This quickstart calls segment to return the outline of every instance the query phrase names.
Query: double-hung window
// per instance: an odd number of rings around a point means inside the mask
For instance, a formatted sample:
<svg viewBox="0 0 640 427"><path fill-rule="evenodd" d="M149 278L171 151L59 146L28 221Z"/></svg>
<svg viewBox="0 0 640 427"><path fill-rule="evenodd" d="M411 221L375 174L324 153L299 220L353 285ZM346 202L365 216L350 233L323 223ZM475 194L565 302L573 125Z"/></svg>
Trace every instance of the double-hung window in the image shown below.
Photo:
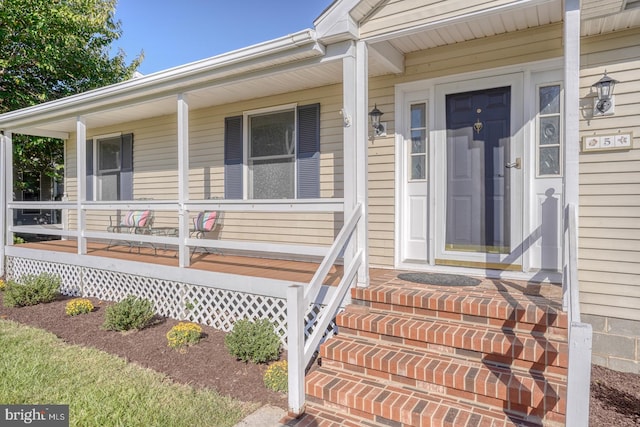
<svg viewBox="0 0 640 427"><path fill-rule="evenodd" d="M133 195L133 134L113 135L99 137L87 141L87 200L109 201L114 200L131 200Z"/></svg>
<svg viewBox="0 0 640 427"><path fill-rule="evenodd" d="M319 104L303 106L288 106L244 113L243 116L225 118L225 199L280 199L313 198L319 197L319 138L320 116Z"/></svg>
<svg viewBox="0 0 640 427"><path fill-rule="evenodd" d="M295 170L296 164L295 109L283 111L248 116L248 140L249 154L248 162L249 180L249 199L295 199Z"/></svg>

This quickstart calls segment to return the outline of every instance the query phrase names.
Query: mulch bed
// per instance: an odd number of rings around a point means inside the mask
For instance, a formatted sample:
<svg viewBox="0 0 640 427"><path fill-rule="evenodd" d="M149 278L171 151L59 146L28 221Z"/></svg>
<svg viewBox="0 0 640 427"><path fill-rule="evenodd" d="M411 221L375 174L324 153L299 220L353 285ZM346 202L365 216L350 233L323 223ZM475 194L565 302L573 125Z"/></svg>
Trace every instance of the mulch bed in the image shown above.
<svg viewBox="0 0 640 427"><path fill-rule="evenodd" d="M224 344L225 333L203 325L205 336L196 346L191 347L184 354L167 347L166 332L178 322L171 319L162 319L153 326L143 330L125 333L106 331L100 329L104 319L104 310L110 303L89 298L97 308L93 313L72 317L65 315L65 304L71 298L61 297L52 303L20 308L7 308L2 305L2 293L0 293L0 318L12 320L50 331L66 342L96 348L122 357L129 361L165 374L176 382L214 389L220 393L241 400L273 405L285 409L287 405L286 395L268 390L262 382L267 365L248 364L238 361L229 354ZM640 426L640 375L618 372L594 365L592 369L590 411L590 427L610 426L623 427Z"/></svg>
<svg viewBox="0 0 640 427"><path fill-rule="evenodd" d="M1 303L2 295L0 291L0 318L14 321L46 330L56 335L66 342L95 348L121 357L129 361L165 374L174 381L199 387L214 389L220 393L247 402L257 402L287 409L287 399L285 394L273 392L264 386L263 376L268 366L241 362L230 355L224 344L224 332L202 325L204 337L197 345L188 348L185 354L168 347L166 333L179 321L163 318L152 326L142 330L123 333L103 330L100 327L104 320L104 310L110 303L89 298L97 309L90 313L71 317L65 314L65 306L70 297L62 297L51 303L19 308L7 308Z"/></svg>

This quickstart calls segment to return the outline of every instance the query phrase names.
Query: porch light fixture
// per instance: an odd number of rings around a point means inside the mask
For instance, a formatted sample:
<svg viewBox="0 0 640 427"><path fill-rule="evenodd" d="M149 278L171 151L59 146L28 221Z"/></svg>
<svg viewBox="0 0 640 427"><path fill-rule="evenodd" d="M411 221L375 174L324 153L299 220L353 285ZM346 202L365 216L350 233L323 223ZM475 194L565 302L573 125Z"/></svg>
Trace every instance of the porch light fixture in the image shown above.
<svg viewBox="0 0 640 427"><path fill-rule="evenodd" d="M386 128L385 124L380 122L381 117L384 113L377 108L377 104L374 104L374 109L369 112L370 122L374 132L374 136L386 136Z"/></svg>
<svg viewBox="0 0 640 427"><path fill-rule="evenodd" d="M614 114L614 101L613 94L614 88L618 81L608 76L605 69L604 76L597 82L591 85L596 88L597 96L594 100L594 116L610 115Z"/></svg>

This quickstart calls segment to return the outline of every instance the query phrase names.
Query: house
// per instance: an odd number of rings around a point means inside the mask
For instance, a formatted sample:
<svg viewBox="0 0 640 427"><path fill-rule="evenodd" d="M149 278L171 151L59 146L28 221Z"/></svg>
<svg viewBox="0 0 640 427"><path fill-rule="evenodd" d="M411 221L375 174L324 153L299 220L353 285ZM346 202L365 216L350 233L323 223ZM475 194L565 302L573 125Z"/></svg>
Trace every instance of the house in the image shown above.
<svg viewBox="0 0 640 427"><path fill-rule="evenodd" d="M481 276L511 283L562 283L562 309L530 315L529 332L569 328L570 346L540 343L539 335L530 346L542 345L541 355L535 349L529 367L540 363L568 380L565 385L544 385L537 403L513 403L526 394L506 388L505 411L526 412L532 423L587 425L582 404L587 393L590 361L620 370L640 372L640 130L636 114L640 103L640 3L636 0L336 0L314 22L315 28L168 70L41 105L0 115L3 170L2 203L8 207L0 213L6 240L0 245L2 272L10 276L50 269L63 276L65 292L117 300L130 292L152 298L161 313L229 329L236 317L264 315L274 320L288 345L291 372L302 373L344 298L364 300L368 286L396 270ZM12 202L11 135L20 133L65 139L65 199L59 202ZM109 216L136 209L154 211L153 226L148 233L108 233ZM19 209L60 209L63 213L60 227L46 229L11 224L12 212ZM225 212L222 231L209 240L188 237L191 218L199 211ZM485 298L498 312L506 308L503 330L537 310L524 300ZM190 247L215 248L225 254L216 259L217 266L243 253L254 258L240 270L205 267ZM53 245L11 245L13 233L47 233L65 239ZM304 407L304 375L289 375L291 412L300 413ZM478 422L481 417L472 407L436 410L440 420ZM114 239L135 247L126 247L125 255L105 251L98 243ZM395 405L412 404L410 417L432 404L414 397L396 400ZM444 303L435 308L464 307L453 297L437 293ZM514 353L525 353L529 340L508 346ZM378 407L373 405L349 413L364 416ZM366 301L375 310L394 301ZM266 260L290 261L274 270ZM479 399L466 390L457 394L468 400ZM438 395L445 386L436 384L427 390ZM460 319L485 311L455 313ZM318 382L320 392L332 384ZM550 389L556 396L548 406ZM464 299L465 287L455 296ZM287 276L294 271L308 276Z"/></svg>

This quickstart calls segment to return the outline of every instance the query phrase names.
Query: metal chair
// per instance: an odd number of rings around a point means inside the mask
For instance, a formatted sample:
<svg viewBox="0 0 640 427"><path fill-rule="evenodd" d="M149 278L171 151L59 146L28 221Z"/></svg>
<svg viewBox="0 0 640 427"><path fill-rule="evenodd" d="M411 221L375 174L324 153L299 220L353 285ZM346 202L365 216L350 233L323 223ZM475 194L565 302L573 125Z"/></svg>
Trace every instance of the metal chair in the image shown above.
<svg viewBox="0 0 640 427"><path fill-rule="evenodd" d="M194 237L198 239L204 239L207 233L219 232L219 231L222 226L222 221L223 213L219 211L202 211L193 220L193 226L190 231L190 237ZM208 253L215 253L223 255L222 250L210 248L193 246L191 256L193 256L198 248L202 248Z"/></svg>

